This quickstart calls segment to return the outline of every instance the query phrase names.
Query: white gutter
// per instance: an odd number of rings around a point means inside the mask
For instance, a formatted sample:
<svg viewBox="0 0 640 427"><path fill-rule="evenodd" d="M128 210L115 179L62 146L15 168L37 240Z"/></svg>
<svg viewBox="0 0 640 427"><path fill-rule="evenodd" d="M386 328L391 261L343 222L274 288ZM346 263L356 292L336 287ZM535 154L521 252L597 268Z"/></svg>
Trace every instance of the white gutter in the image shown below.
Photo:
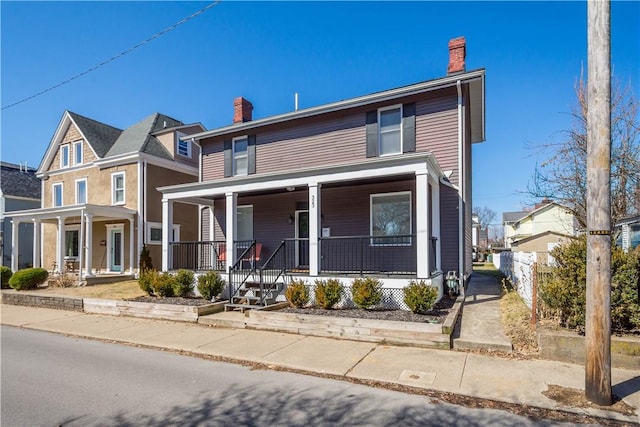
<svg viewBox="0 0 640 427"><path fill-rule="evenodd" d="M463 154L464 156L463 125L463 107L462 102L463 100L461 88L461 82L459 79L456 83L458 97L457 101L458 121L458 162L459 180L458 184L459 204L459 224L458 228L459 232L459 270L460 284L464 286L464 242L465 238L463 230L464 216L463 196L464 192L464 178L463 169L464 161Z"/></svg>

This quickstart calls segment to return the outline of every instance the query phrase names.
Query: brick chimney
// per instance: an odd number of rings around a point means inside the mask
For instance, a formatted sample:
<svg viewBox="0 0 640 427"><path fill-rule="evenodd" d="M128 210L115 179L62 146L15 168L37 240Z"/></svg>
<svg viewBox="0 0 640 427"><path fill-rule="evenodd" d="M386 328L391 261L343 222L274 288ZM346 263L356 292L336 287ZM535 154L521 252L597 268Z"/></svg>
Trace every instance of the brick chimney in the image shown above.
<svg viewBox="0 0 640 427"><path fill-rule="evenodd" d="M234 124L239 123L250 121L252 120L252 114L253 106L250 101L247 100L242 97L238 97L234 99L234 113L233 122Z"/></svg>
<svg viewBox="0 0 640 427"><path fill-rule="evenodd" d="M449 74L453 74L463 72L465 71L466 43L465 37L458 37L450 40L448 44L449 52L449 62L447 72Z"/></svg>

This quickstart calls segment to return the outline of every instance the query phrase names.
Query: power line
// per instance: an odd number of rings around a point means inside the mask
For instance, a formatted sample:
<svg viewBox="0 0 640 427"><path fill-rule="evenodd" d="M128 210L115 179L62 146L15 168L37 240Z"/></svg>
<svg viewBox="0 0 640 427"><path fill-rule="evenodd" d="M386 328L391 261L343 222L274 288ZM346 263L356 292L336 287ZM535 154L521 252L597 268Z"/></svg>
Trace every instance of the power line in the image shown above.
<svg viewBox="0 0 640 427"><path fill-rule="evenodd" d="M3 110L10 108L37 97L73 81L127 54L152 41L173 30L179 26L191 20L210 9L219 4L223 0L216 0L185 18L176 23L128 49L70 78L32 95L1 108Z"/></svg>

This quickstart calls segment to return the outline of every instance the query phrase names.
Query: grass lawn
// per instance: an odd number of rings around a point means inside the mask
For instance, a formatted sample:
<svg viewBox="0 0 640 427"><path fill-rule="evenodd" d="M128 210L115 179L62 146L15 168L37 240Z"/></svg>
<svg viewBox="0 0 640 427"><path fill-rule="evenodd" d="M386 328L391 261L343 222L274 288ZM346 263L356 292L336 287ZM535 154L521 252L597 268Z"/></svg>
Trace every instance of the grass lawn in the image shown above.
<svg viewBox="0 0 640 427"><path fill-rule="evenodd" d="M35 291L45 294L65 295L86 298L93 298L119 300L138 297L146 295L140 288L136 280L130 280L121 282L108 284L100 284L89 286L62 288L51 287Z"/></svg>
<svg viewBox="0 0 640 427"><path fill-rule="evenodd" d="M475 273L489 275L496 277L500 281L501 279L506 277L502 272L495 267L493 263L473 263L473 272Z"/></svg>

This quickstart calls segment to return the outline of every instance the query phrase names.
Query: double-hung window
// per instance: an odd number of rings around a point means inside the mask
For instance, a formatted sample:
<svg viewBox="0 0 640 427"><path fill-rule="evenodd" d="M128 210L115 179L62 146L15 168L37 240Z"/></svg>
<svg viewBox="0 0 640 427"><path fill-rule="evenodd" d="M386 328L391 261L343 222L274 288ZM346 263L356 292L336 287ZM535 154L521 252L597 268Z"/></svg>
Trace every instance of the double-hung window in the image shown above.
<svg viewBox="0 0 640 427"><path fill-rule="evenodd" d="M372 237L371 242L372 245L410 245L412 224L411 213L411 192L398 192L396 193L372 194L370 197L370 223Z"/></svg>
<svg viewBox="0 0 640 427"><path fill-rule="evenodd" d="M84 178L75 181L76 185L75 192L75 203L78 204L86 204L87 202L87 180L88 179Z"/></svg>
<svg viewBox="0 0 640 427"><path fill-rule="evenodd" d="M245 137L235 138L233 141L233 175L248 175L248 139L245 135Z"/></svg>
<svg viewBox="0 0 640 427"><path fill-rule="evenodd" d="M60 147L60 167L63 168L68 168L70 163L70 146L69 144L65 144Z"/></svg>
<svg viewBox="0 0 640 427"><path fill-rule="evenodd" d="M156 222L147 222L146 244L158 245L162 244L162 236L163 232L162 227L162 223ZM180 241L180 224L172 224L172 241L176 242Z"/></svg>
<svg viewBox="0 0 640 427"><path fill-rule="evenodd" d="M52 185L53 203L53 207L58 207L63 206L63 183L57 183Z"/></svg>
<svg viewBox="0 0 640 427"><path fill-rule="evenodd" d="M402 153L402 105L394 106L378 110L379 118L379 152L381 156L385 155Z"/></svg>
<svg viewBox="0 0 640 427"><path fill-rule="evenodd" d="M112 173L112 204L116 205L125 203L125 173L123 172Z"/></svg>
<svg viewBox="0 0 640 427"><path fill-rule="evenodd" d="M81 165L83 162L83 148L82 141L76 141L78 142L74 142L73 146L74 154L74 165Z"/></svg>

